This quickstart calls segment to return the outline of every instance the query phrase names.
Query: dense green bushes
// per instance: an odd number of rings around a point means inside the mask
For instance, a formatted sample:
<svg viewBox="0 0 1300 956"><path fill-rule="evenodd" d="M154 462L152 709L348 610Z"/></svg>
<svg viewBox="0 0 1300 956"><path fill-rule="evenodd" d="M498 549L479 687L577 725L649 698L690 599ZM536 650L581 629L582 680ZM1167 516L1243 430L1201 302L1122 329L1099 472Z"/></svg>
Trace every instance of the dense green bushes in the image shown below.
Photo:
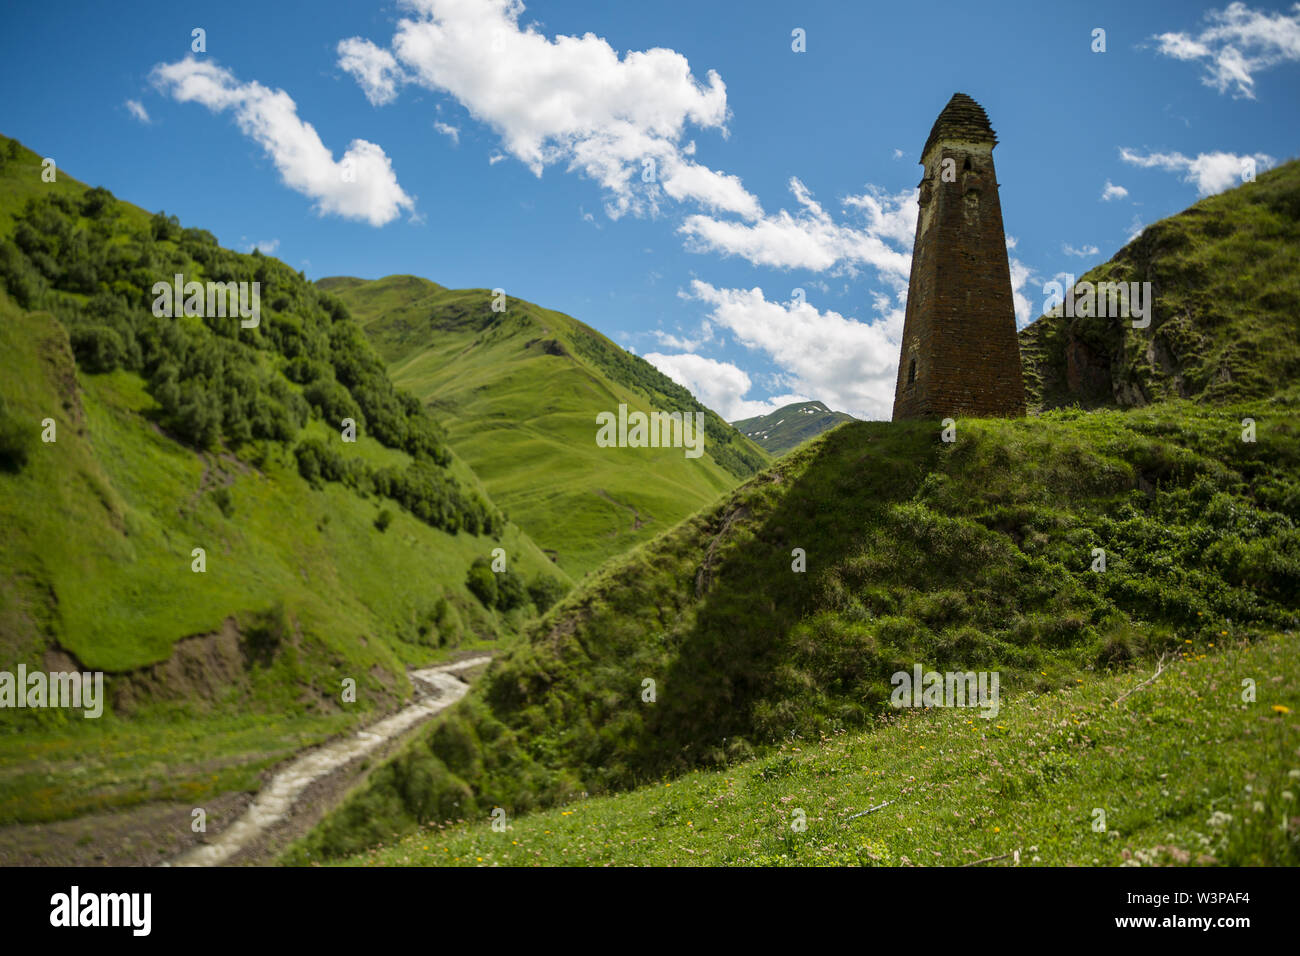
<svg viewBox="0 0 1300 956"><path fill-rule="evenodd" d="M345 456L320 439L308 438L298 443L294 450L299 472L311 484L318 487L324 481L340 482L364 495L372 494L394 500L424 523L452 532L463 529L472 534L499 535L504 527L504 518L476 493L465 490L445 472L423 459L418 459L403 469L391 467L372 468L359 458Z"/></svg>
<svg viewBox="0 0 1300 956"><path fill-rule="evenodd" d="M525 607L531 602L539 614L543 614L567 592L567 588L553 577L538 575L529 583L521 574L509 569L494 573L487 557L478 557L467 571L466 586L486 608L507 611Z"/></svg>
<svg viewBox="0 0 1300 956"><path fill-rule="evenodd" d="M173 436L200 449L239 448L260 440L291 444L312 415L337 430L345 417L355 420L359 431L416 459L408 468L371 470L310 440L295 449L300 471L312 482L339 481L364 494L373 493L396 500L424 522L446 530L498 534L504 523L499 513L445 472L451 458L441 430L417 400L393 387L382 362L340 302L282 264L257 252L246 256L222 248L207 230L182 227L175 217L159 212L145 225L137 225L106 189L94 188L77 197L54 191L30 202L16 219L12 240L0 240L0 281L23 308L50 310L66 328L79 367L92 374L124 369L140 374L158 405L157 420ZM260 325L245 329L235 317L154 316L154 282L171 282L177 273L193 281L260 283Z"/></svg>

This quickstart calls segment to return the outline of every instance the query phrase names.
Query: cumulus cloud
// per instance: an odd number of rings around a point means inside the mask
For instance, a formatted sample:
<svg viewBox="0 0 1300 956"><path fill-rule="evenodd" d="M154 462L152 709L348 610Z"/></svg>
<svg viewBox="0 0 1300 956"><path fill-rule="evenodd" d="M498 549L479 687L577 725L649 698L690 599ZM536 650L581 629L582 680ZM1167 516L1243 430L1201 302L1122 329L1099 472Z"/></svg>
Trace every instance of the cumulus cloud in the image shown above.
<svg viewBox="0 0 1300 956"><path fill-rule="evenodd" d="M453 96L476 118L499 133L504 152L524 163L539 177L547 166L562 165L595 180L608 193L607 216L654 215L663 201L692 202L710 210L756 219L763 211L738 178L695 162L693 142L685 141L687 126L726 132L727 105L725 84L714 70L698 81L684 55L665 48L620 53L596 35L546 37L535 25L520 26L524 5L516 0L406 0L415 15L400 20L389 51L356 37L339 44L340 66L356 77L373 102L389 102L400 83L409 82Z"/></svg>
<svg viewBox="0 0 1300 956"><path fill-rule="evenodd" d="M1167 153L1154 153L1144 156L1122 147L1119 153L1123 161L1144 168L1159 168L1167 171L1184 173L1183 181L1196 184L1200 196L1216 194L1243 181L1243 173L1249 166L1256 170L1269 169L1275 162L1274 157L1261 153L1239 155L1227 152L1202 153L1191 159L1179 152Z"/></svg>
<svg viewBox="0 0 1300 956"><path fill-rule="evenodd" d="M337 46L338 66L353 76L372 105L379 106L393 101L397 95L398 86L407 79L391 52L381 48L370 41L359 37L342 40Z"/></svg>
<svg viewBox="0 0 1300 956"><path fill-rule="evenodd" d="M1033 270L1017 259L1013 257L1008 260L1012 287L1013 305L1017 324L1017 328L1022 328L1035 317L1031 311L1032 305L1024 290L1033 277Z"/></svg>
<svg viewBox="0 0 1300 956"><path fill-rule="evenodd" d="M1209 25L1195 36L1184 32L1168 32L1154 36L1159 54L1183 61L1204 61L1205 72L1201 82L1223 93L1233 87L1234 97L1255 99L1255 74L1282 63L1300 61L1300 3L1292 5L1289 14L1250 10L1243 2L1233 2L1221 11L1209 10L1204 16Z"/></svg>
<svg viewBox="0 0 1300 956"><path fill-rule="evenodd" d="M710 306L709 322L730 331L743 346L764 353L783 373L782 381L792 394L813 396L831 406L867 418L887 418L891 415L902 323L902 309L897 309L871 323L861 322L830 310L822 311L804 301L767 301L761 289L720 289L696 279L687 295ZM768 401L787 405L787 396Z"/></svg>
<svg viewBox="0 0 1300 956"><path fill-rule="evenodd" d="M704 320L696 337L684 336L680 337L659 329L652 330L652 334L660 344L675 349L685 352L694 352L702 345L712 342L714 338L714 331L712 325Z"/></svg>
<svg viewBox="0 0 1300 956"><path fill-rule="evenodd" d="M686 237L688 250L740 256L755 265L782 268L803 268L819 272L839 267L853 274L860 265L872 265L890 284L906 286L910 267L910 246L914 238L918 208L915 189L891 195L873 187L861 195L844 198L842 205L859 213L866 221L863 229L833 220L798 178L792 177L788 185L800 209L794 215L784 209L751 223L699 215L688 216L678 231ZM893 246L901 245L909 251L901 251Z"/></svg>
<svg viewBox="0 0 1300 956"><path fill-rule="evenodd" d="M1114 184L1107 178L1101 197L1101 201L1111 201L1117 199L1122 199L1128 197L1128 189Z"/></svg>
<svg viewBox="0 0 1300 956"><path fill-rule="evenodd" d="M131 115L137 120L148 125L151 120L144 106L137 100L128 99L124 104Z"/></svg>
<svg viewBox="0 0 1300 956"><path fill-rule="evenodd" d="M270 89L256 82L241 83L228 71L210 62L188 57L180 62L156 65L151 75L156 88L180 102L196 102L215 112L232 111L240 130L264 148L287 186L315 201L320 214L332 214L380 226L399 216L402 210L412 210L415 201L400 188L386 153L377 145L360 139L353 140L339 162L323 144L314 127L298 117L295 101L284 91Z"/></svg>
<svg viewBox="0 0 1300 956"><path fill-rule="evenodd" d="M690 391L706 406L714 410L726 420L731 421L767 414L786 404L811 400L801 395L783 395L767 400L745 399L753 385L750 376L734 364L707 358L688 352L673 354L650 352L643 357L670 378Z"/></svg>

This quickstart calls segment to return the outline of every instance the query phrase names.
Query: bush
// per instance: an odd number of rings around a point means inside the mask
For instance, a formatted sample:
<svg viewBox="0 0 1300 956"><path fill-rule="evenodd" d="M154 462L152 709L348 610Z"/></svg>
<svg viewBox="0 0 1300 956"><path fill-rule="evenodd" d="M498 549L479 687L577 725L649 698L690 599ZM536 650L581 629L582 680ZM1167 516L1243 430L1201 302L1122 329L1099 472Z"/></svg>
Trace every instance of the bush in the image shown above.
<svg viewBox="0 0 1300 956"><path fill-rule="evenodd" d="M570 590L560 581L553 577L547 575L539 574L528 585L528 593L539 614L544 614Z"/></svg>
<svg viewBox="0 0 1300 956"><path fill-rule="evenodd" d="M71 345L78 364L87 372L96 373L111 372L123 364L126 356L126 349L120 335L111 328L100 326L90 326L76 329L70 335Z"/></svg>
<svg viewBox="0 0 1300 956"><path fill-rule="evenodd" d="M18 419L9 413L2 397L0 397L0 469L16 473L24 467L28 460L34 441L33 429L27 427Z"/></svg>
<svg viewBox="0 0 1300 956"><path fill-rule="evenodd" d="M375 520L374 525L380 532L384 532L390 525L393 517L392 513L389 509L385 508L380 510Z"/></svg>
<svg viewBox="0 0 1300 956"><path fill-rule="evenodd" d="M497 577L486 558L478 557L468 570L466 586L480 601L488 609L495 607L498 599L498 588Z"/></svg>
<svg viewBox="0 0 1300 956"><path fill-rule="evenodd" d="M511 569L498 574L496 606L503 610L509 610L524 606L530 600L524 577Z"/></svg>

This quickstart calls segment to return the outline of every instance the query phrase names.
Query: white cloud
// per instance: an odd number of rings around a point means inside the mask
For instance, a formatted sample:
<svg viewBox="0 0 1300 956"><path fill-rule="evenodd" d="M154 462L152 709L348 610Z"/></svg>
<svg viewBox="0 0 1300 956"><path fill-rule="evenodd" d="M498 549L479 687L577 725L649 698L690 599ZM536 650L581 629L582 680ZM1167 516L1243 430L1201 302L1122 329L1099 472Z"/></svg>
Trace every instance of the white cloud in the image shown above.
<svg viewBox="0 0 1300 956"><path fill-rule="evenodd" d="M906 285L910 268L910 247L915 235L917 212L916 189L890 196L874 186L862 195L846 197L844 206L866 215L865 230L834 222L799 179L792 177L789 186L801 210L794 216L784 209L751 223L721 220L700 214L688 217L678 231L687 237L687 247L693 251L738 255L755 265L782 268L803 268L821 272L838 266L853 273L858 265L873 265L889 283ZM892 248L891 244L903 245L907 252Z"/></svg>
<svg viewBox="0 0 1300 956"><path fill-rule="evenodd" d="M1062 247L1064 253L1069 256L1086 257L1094 256L1099 254L1099 248L1095 245L1085 245L1081 248L1077 248L1065 242Z"/></svg>
<svg viewBox="0 0 1300 956"><path fill-rule="evenodd" d="M274 255L280 244L280 240L278 239L263 240L251 243L245 246L245 251L250 253L255 249L259 250L265 255Z"/></svg>
<svg viewBox="0 0 1300 956"><path fill-rule="evenodd" d="M282 90L272 90L256 82L241 83L228 71L209 62L188 57L180 62L156 65L151 76L156 87L179 102L198 102L216 113L231 109L242 132L260 144L274 163L286 185L316 201L320 214L333 214L379 226L414 208L414 200L401 189L387 156L378 145L356 138L337 163L312 126L299 118L294 100Z"/></svg>
<svg viewBox="0 0 1300 956"><path fill-rule="evenodd" d="M398 85L407 80L392 53L363 38L353 37L339 42L337 49L339 66L354 77L372 105L379 106L390 102L396 98Z"/></svg>
<svg viewBox="0 0 1300 956"><path fill-rule="evenodd" d="M504 153L522 161L539 177L547 166L561 164L594 180L608 193L608 216L655 214L665 198L753 219L762 215L758 200L746 191L738 178L694 162L695 143L683 141L688 124L726 133L727 106L725 85L715 70L697 81L685 56L665 48L620 53L596 35L546 37L535 25L519 26L524 6L517 0L406 0L415 15L400 20L389 52L357 37L340 44L340 65L355 75L373 101L388 101L402 81L452 95L477 119L492 127L501 137Z"/></svg>
<svg viewBox="0 0 1300 956"><path fill-rule="evenodd" d="M867 418L889 418L892 410L903 313L900 308L868 324L829 310L823 312L808 303L767 301L761 289L719 289L697 279L691 283L690 297L711 305L710 322L731 331L742 345L765 353L783 372L782 381L792 394L813 396L830 406ZM789 403L785 397L768 402Z"/></svg>
<svg viewBox="0 0 1300 956"><path fill-rule="evenodd" d="M660 344L675 349L685 352L694 352L702 345L714 341L714 331L712 325L705 320L701 325L698 336L694 338L688 337L679 337L659 329L652 330L652 334Z"/></svg>
<svg viewBox="0 0 1300 956"><path fill-rule="evenodd" d="M1032 305L1024 291L1025 287L1030 281L1033 275L1032 270L1013 256L1009 261L1009 267L1012 289L1013 305L1018 329L1027 324L1035 317L1031 312Z"/></svg>
<svg viewBox="0 0 1300 956"><path fill-rule="evenodd" d="M1128 197L1128 189L1114 184L1107 178L1101 197L1101 201L1110 201L1116 199L1122 199Z"/></svg>
<svg viewBox="0 0 1300 956"><path fill-rule="evenodd" d="M1211 24L1194 37L1184 32L1169 32L1157 35L1159 53L1183 61L1205 61L1206 73L1201 82L1223 93L1234 86L1234 97L1255 99L1254 74L1284 62L1300 61L1300 4L1292 5L1290 15L1250 10L1243 2L1233 2L1221 11L1210 10L1204 17Z"/></svg>
<svg viewBox="0 0 1300 956"><path fill-rule="evenodd" d="M904 151L898 148L893 148L893 157L895 160L903 158L904 154Z"/></svg>
<svg viewBox="0 0 1300 956"><path fill-rule="evenodd" d="M453 144L458 145L460 131L458 127L439 121L435 121L433 125L435 130L444 135L448 136L453 142Z"/></svg>
<svg viewBox="0 0 1300 956"><path fill-rule="evenodd" d="M652 352L643 357L670 378L690 391L706 406L714 410L726 420L731 421L768 414L783 405L811 400L803 395L784 395L765 400L744 399L752 386L750 376L734 364L718 361L690 353L668 354Z"/></svg>
<svg viewBox="0 0 1300 956"><path fill-rule="evenodd" d="M1257 172L1269 168L1276 162L1272 157L1262 153L1241 155L1225 152L1201 153L1192 159L1178 152L1168 153L1154 153L1143 156L1121 146L1120 153L1122 161L1144 168L1159 168L1167 171L1184 173L1183 181L1197 184L1198 194L1204 196L1215 194L1240 183L1245 166L1243 161L1253 160Z"/></svg>
<svg viewBox="0 0 1300 956"><path fill-rule="evenodd" d="M1130 224L1129 231L1125 242L1131 242L1137 238L1144 231L1145 227L1139 216L1135 214Z"/></svg>
<svg viewBox="0 0 1300 956"><path fill-rule="evenodd" d="M148 125L151 120L144 106L137 100L127 99L124 104L131 115L137 120Z"/></svg>

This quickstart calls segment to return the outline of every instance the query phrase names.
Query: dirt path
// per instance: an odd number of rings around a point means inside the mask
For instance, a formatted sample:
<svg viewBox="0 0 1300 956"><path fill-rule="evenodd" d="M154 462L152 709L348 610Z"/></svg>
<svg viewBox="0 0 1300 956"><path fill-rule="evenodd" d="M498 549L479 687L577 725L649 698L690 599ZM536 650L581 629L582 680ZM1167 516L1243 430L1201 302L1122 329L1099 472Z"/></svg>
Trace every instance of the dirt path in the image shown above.
<svg viewBox="0 0 1300 956"><path fill-rule="evenodd" d="M347 737L306 753L279 772L262 788L244 814L229 827L165 865L190 866L210 866L221 865L289 817L302 794L315 783L369 754L458 701L469 690L469 685L456 677L456 673L486 664L491 658L485 655L469 658L452 664L410 672L410 678L417 689L418 699L397 713L368 726Z"/></svg>

